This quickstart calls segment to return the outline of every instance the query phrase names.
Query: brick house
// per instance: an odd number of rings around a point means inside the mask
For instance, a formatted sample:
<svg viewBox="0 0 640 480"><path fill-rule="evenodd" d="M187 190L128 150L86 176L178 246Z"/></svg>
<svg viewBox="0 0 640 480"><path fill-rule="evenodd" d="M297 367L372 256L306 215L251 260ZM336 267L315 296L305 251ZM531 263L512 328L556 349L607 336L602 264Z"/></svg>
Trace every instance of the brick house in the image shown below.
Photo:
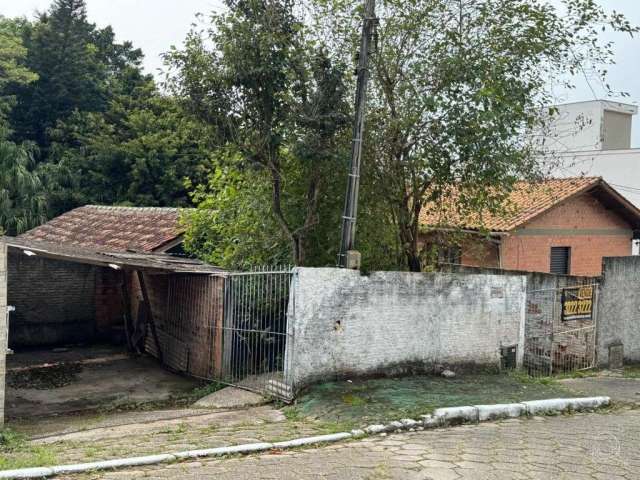
<svg viewBox="0 0 640 480"><path fill-rule="evenodd" d="M458 215L451 204L438 208L424 208L421 218L421 242L424 246L437 245L440 262L502 269L591 276L601 275L603 257L632 256L632 241L640 237L640 210L598 176L575 178L551 179L537 183L518 182L499 214L487 214L482 217Z"/></svg>
<svg viewBox="0 0 640 480"><path fill-rule="evenodd" d="M11 318L10 345L14 348L105 340L117 335L122 322L122 296L123 276L121 271L81 262L60 261L39 255L31 256L10 249L8 263L9 274L8 291L11 302L16 308ZM27 242L42 242L46 245L56 245L66 248L113 254L136 253L180 253L184 228L179 224L179 210L174 208L89 206L74 209L19 236L18 239ZM126 279L134 305L141 295L136 275L127 274Z"/></svg>

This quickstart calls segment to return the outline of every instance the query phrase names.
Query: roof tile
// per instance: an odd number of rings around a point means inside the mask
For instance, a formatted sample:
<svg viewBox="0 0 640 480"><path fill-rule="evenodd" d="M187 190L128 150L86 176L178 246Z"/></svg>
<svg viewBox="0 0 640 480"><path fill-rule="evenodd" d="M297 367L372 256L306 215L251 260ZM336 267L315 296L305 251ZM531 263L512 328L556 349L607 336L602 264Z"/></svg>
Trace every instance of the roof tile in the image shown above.
<svg viewBox="0 0 640 480"><path fill-rule="evenodd" d="M119 207L88 205L70 211L54 219L21 235L20 238L91 248L97 247L104 251L119 252L152 252L180 236L185 231L179 221L180 209L172 208L140 207Z"/></svg>
<svg viewBox="0 0 640 480"><path fill-rule="evenodd" d="M420 216L421 225L431 227L441 227L460 228L474 230L487 230L493 232L508 232L527 222L552 207L572 196L597 185L603 180L599 177L579 177L575 178L550 179L536 183L526 182L518 182L502 206L500 212L496 213L486 212L482 214L470 214L460 213L456 207L455 193L447 200L434 204L425 204Z"/></svg>

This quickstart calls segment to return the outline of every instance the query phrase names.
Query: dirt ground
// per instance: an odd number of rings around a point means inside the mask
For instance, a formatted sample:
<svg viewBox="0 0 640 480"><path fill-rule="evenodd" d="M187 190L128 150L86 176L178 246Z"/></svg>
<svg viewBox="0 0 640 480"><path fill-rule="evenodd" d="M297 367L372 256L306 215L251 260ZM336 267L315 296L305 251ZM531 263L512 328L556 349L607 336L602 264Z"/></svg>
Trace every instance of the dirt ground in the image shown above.
<svg viewBox="0 0 640 480"><path fill-rule="evenodd" d="M168 372L153 358L144 356L136 358L127 356L120 350L107 347L78 347L63 351L41 350L18 353L9 357L8 362L6 401L6 415L10 420L14 419L55 416L86 411L97 411L118 408L125 405L165 402L190 392L198 386L200 382Z"/></svg>

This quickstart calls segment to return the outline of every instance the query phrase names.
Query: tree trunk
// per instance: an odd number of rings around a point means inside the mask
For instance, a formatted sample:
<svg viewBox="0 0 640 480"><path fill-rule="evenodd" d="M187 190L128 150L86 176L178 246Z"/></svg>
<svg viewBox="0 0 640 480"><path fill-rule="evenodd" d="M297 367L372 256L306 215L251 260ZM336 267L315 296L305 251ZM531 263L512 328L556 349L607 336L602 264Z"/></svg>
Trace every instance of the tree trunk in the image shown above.
<svg viewBox="0 0 640 480"><path fill-rule="evenodd" d="M421 272L421 262L419 256L416 252L407 251L406 254L408 267L411 272Z"/></svg>

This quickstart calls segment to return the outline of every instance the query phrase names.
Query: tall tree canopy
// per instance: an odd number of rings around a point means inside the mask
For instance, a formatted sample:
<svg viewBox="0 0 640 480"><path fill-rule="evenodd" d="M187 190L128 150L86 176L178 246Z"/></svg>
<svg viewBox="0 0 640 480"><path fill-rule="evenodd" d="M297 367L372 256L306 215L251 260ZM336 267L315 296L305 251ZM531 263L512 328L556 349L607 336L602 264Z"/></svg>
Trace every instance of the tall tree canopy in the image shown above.
<svg viewBox="0 0 640 480"><path fill-rule="evenodd" d="M175 74L168 79L170 87L198 117L206 121L217 135L216 165L212 180L231 179L235 186L244 185L243 196L261 196L269 192L270 199L259 197L259 216L268 215L280 230L280 235L288 244L293 262L303 264L309 261L308 250L313 247L315 255L323 256L322 247L310 241L321 222L324 228L340 225L335 217L321 217L327 204L334 203L335 195L330 195L332 186L343 179L340 174L346 164L341 141L349 122L343 67L331 61L321 45L310 42L306 37L305 26L295 10L293 0L245 1L228 0L226 13L212 16L210 28L205 31L191 31L183 50L175 50L166 56ZM209 184L212 196L229 194L229 187ZM229 169L229 160L236 173L230 177L220 173ZM209 210L212 202L204 201L200 190L198 197ZM256 203L249 199L243 199L247 205ZM273 227L264 230L273 234Z"/></svg>
<svg viewBox="0 0 640 480"><path fill-rule="evenodd" d="M6 119L15 104L15 98L11 93L14 88L24 86L35 81L38 77L21 63L27 55L27 51L22 42L20 31L23 23L0 17L0 233L18 234L41 223L46 218L47 201L40 177L34 171L33 146L25 144L18 144L9 140L10 126Z"/></svg>
<svg viewBox="0 0 640 480"><path fill-rule="evenodd" d="M130 90L146 80L139 69L143 53L127 42L120 44L116 43L113 30L109 27L99 29L87 20L85 0L55 0L48 12L40 14L35 22L25 23L22 29L23 41L27 54L24 62L26 67L38 75L38 80L16 88L17 108L13 109L12 122L16 139L34 141L40 148L44 157L50 144L49 130L56 126L57 122L64 121L75 111L86 112L104 112L113 93Z"/></svg>
<svg viewBox="0 0 640 480"><path fill-rule="evenodd" d="M372 57L372 76L364 169L380 199L387 207L395 226L408 267L412 270L421 270L420 216L423 208L435 208L455 190L457 208L465 213L497 209L518 179L537 178L545 174L545 166L539 162L539 145L533 133L544 127L548 106L554 102L549 87L552 79L558 79L570 88L572 79L566 76L586 69L600 69L612 60L611 44L599 42L599 31L606 28L632 33L636 30L619 14L608 14L592 0L564 0L562 12L543 0L383 0L379 5L378 50ZM320 35L331 35L337 53L355 50L353 2L338 0L321 0L313 8Z"/></svg>

